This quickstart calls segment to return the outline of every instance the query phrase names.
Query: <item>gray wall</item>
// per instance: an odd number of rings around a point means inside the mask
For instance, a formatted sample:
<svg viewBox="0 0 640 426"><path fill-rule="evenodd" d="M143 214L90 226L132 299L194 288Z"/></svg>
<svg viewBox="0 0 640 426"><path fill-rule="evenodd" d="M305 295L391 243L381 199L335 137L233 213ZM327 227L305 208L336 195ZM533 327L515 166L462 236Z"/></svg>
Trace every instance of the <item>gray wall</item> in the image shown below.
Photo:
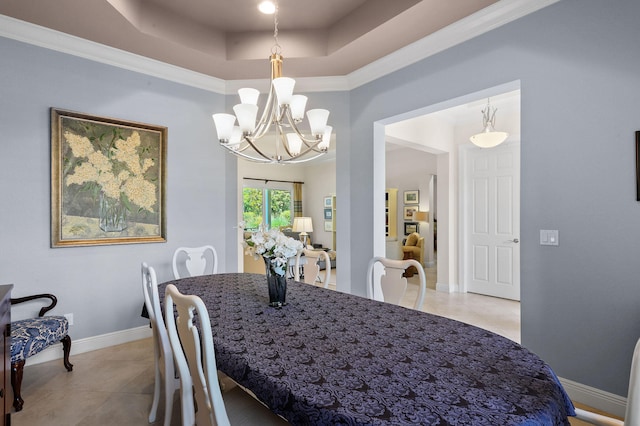
<svg viewBox="0 0 640 426"><path fill-rule="evenodd" d="M594 0L564 0L559 3L350 92L313 95L318 104L328 106L339 132L336 167L337 196L340 204L338 249L342 272L338 280L357 294L364 294L366 264L373 253L372 216L360 214L372 208L373 121L516 80L522 81L522 342L549 362L561 377L625 396L632 348L640 333L637 248L640 238L640 205L635 200L634 131L640 129L638 102L640 98L640 26L635 22L640 15L640 1L620 0L613 3ZM169 261L176 246L209 242L219 247L224 270L235 270L236 162L215 146L210 113L225 109L226 97L0 38L0 126L3 150L0 159L0 269L3 283L15 283L15 296L51 290L61 298L57 313L75 313L74 338L88 337L145 324L139 317L140 304L139 262L145 260L158 268L161 281L170 278ZM168 244L154 244L50 249L49 244L49 204L50 161L49 108L53 107L162 125L169 127L167 209ZM539 247L538 229L560 229L560 247Z"/></svg>
<svg viewBox="0 0 640 426"><path fill-rule="evenodd" d="M640 50L637 45L640 38L640 1L622 0L613 3L594 0L566 0L359 88L351 92L352 130L351 150L359 154L349 156L349 177L360 189L351 193L351 205L367 209L372 208L372 145L374 121L516 80L521 80L522 116L521 248L522 252L522 343L545 359L561 377L620 395L626 395L631 355L640 333L640 292L638 252L640 237L640 205L635 198L635 157L634 132L640 129ZM359 249L351 252L351 277L353 292L363 294L367 261L373 255L372 218L352 214L350 232L360 240ZM559 229L559 247L539 246L539 229Z"/></svg>
<svg viewBox="0 0 640 426"><path fill-rule="evenodd" d="M140 281L140 262L144 260L156 267L161 281L171 278L170 263L173 250L179 246L210 243L218 247L223 271L230 260L225 256L226 232L227 214L235 214L235 204L230 212L220 206L227 195L225 156L215 145L211 111L224 109L224 96L219 95L6 39L0 37L0 128L2 151L0 158L0 259L1 283L13 283L15 297L48 291L57 294L59 301L58 314L73 313L75 322L70 334L75 339L126 329L146 324L140 316L142 301ZM167 199L167 243L50 249L50 107L167 126L168 130ZM233 178L228 185L235 185L235 174Z"/></svg>
<svg viewBox="0 0 640 426"><path fill-rule="evenodd" d="M176 247L212 244L218 249L220 272L237 271L237 159L217 146L211 112L225 111L225 106L237 103L237 97L229 97L151 77L0 37L0 128L3 138L0 159L0 258L1 283L14 283L13 297L45 292L55 293L59 300L55 314L73 313L75 323L70 332L73 340L146 325L140 314L143 302L140 281L140 262L145 261L156 268L160 282L172 279L170 259ZM50 107L159 125L168 127L166 208L167 222L167 243L61 248L50 248ZM311 106L331 109L331 122L341 143L347 144L349 119L348 92L311 94ZM16 317L24 317L32 308L15 308Z"/></svg>

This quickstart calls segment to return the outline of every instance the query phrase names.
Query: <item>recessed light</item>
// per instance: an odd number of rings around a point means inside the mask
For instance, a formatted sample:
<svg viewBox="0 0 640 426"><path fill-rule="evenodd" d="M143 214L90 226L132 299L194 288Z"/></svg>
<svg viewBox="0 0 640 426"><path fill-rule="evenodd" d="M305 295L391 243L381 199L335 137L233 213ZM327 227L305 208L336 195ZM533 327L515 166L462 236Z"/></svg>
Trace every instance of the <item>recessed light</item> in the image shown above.
<svg viewBox="0 0 640 426"><path fill-rule="evenodd" d="M258 5L258 9L264 14L274 14L276 9L276 8L275 4L271 1L267 0L262 2Z"/></svg>

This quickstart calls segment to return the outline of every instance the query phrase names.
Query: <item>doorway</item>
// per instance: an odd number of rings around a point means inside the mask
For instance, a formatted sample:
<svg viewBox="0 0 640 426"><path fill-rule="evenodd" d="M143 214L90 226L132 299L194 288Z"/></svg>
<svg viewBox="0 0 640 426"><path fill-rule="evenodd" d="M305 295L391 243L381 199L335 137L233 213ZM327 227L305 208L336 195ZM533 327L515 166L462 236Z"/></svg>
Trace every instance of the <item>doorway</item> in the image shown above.
<svg viewBox="0 0 640 426"><path fill-rule="evenodd" d="M462 189L459 180L464 178L459 171L460 153L464 147L472 146L468 138L482 129L482 110L486 104L487 98L491 98L492 105L498 107L496 127L511 134L507 141L520 143L520 84L517 81L409 112L377 122L374 128L374 176L385 169L385 144L389 142L432 153L437 158L437 204L438 208L437 289L443 292L469 292L467 280L464 250L467 230L462 225L465 221L463 205L466 201L464 195L458 191ZM374 249L377 255L383 255L384 237L374 215ZM384 178L374 181L374 192L384 192ZM375 205L379 197L374 196L375 212L385 207ZM430 125L431 129L426 131L426 125ZM469 117L463 120L462 115Z"/></svg>

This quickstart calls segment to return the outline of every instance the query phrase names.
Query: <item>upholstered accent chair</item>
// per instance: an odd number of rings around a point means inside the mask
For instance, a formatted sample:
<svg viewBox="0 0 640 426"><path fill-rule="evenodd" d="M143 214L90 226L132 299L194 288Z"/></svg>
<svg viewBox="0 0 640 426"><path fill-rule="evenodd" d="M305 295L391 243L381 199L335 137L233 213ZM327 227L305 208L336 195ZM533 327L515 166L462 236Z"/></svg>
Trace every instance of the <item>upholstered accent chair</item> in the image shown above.
<svg viewBox="0 0 640 426"><path fill-rule="evenodd" d="M63 316L43 316L57 305L57 298L51 294L40 294L11 299L12 305L40 299L47 299L52 300L50 304L41 308L37 317L11 322L11 382L14 394L13 405L16 411L22 410L24 402L21 396L21 386L25 362L27 358L36 354L58 342L62 342L63 354L63 362L66 369L72 372L73 366L69 361L69 357L71 345L71 340L68 334L69 326L67 318Z"/></svg>
<svg viewBox="0 0 640 426"><path fill-rule="evenodd" d="M405 243L402 247L403 256L403 260L413 259L417 261L420 265L424 266L425 244L424 237L421 237L419 233L415 232L409 235L406 239ZM414 275L418 271L413 268L410 268L406 271L405 276L410 277Z"/></svg>

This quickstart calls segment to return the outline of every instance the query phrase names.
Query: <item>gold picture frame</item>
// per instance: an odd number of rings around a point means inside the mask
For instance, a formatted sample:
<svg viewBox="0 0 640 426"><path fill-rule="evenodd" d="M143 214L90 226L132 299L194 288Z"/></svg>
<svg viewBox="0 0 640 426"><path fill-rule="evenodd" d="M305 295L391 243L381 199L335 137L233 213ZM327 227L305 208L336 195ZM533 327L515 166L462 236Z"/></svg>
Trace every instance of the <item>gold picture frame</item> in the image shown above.
<svg viewBox="0 0 640 426"><path fill-rule="evenodd" d="M51 108L51 247L61 247L161 242L166 242L165 188L167 128L160 126Z"/></svg>

